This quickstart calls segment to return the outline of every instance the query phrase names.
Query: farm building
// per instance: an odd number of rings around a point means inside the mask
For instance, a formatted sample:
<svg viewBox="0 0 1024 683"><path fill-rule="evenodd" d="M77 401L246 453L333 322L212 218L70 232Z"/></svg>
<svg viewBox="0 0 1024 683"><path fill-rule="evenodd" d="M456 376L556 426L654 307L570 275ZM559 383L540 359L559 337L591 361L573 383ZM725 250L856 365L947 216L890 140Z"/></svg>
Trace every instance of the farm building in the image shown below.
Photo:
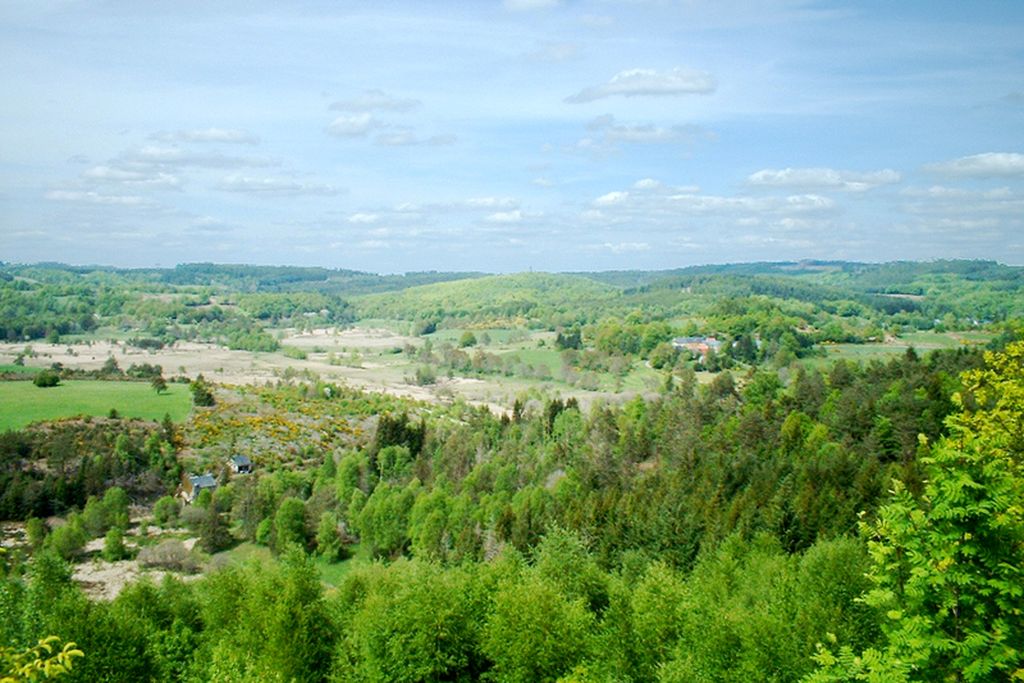
<svg viewBox="0 0 1024 683"><path fill-rule="evenodd" d="M253 465L250 459L244 455L235 455L230 458L228 462L231 471L236 474L247 474L251 473L253 469Z"/></svg>
<svg viewBox="0 0 1024 683"><path fill-rule="evenodd" d="M711 351L718 352L722 346L722 342L714 337L696 336L690 336L688 337L677 337L672 340L672 344L674 348L680 351L687 351L696 356L705 357Z"/></svg>
<svg viewBox="0 0 1024 683"><path fill-rule="evenodd" d="M179 490L179 494L186 503L193 503L198 497L203 490L210 490L211 494L217 487L217 483L212 474L206 473L207 474L197 475L188 474L183 477L181 486Z"/></svg>

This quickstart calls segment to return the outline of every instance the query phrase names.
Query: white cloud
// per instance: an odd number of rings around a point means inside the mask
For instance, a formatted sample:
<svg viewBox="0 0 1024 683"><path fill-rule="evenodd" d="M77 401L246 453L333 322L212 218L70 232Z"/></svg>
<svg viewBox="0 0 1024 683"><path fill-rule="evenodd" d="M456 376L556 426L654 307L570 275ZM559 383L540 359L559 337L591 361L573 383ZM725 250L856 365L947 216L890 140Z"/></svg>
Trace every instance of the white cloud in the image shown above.
<svg viewBox="0 0 1024 683"><path fill-rule="evenodd" d="M67 202L73 202L106 205L133 206L149 206L153 203L144 197L131 195L108 195L90 191L74 191L56 190L45 193L45 197L49 200Z"/></svg>
<svg viewBox="0 0 1024 683"><path fill-rule="evenodd" d="M340 193L339 189L329 185L299 182L293 179L272 177L255 178L236 175L225 177L216 185L216 189L227 192L245 193L257 196L269 196L276 197L289 196L332 195Z"/></svg>
<svg viewBox="0 0 1024 683"><path fill-rule="evenodd" d="M400 129L392 132L382 133L375 138L375 143L379 145L395 147L402 146L445 146L454 144L457 140L455 135L448 134L436 135L425 138L419 138L413 129Z"/></svg>
<svg viewBox="0 0 1024 683"><path fill-rule="evenodd" d="M606 250L616 254L625 253L632 253L646 251L650 250L650 245L646 242L622 242L614 243L607 242L595 246L594 248Z"/></svg>
<svg viewBox="0 0 1024 683"><path fill-rule="evenodd" d="M518 207L518 201L509 197L478 197L467 199L462 203L469 208L508 209L513 209Z"/></svg>
<svg viewBox="0 0 1024 683"><path fill-rule="evenodd" d="M528 11L545 9L549 9L560 5L560 0L503 0L503 5L507 10L516 11Z"/></svg>
<svg viewBox="0 0 1024 683"><path fill-rule="evenodd" d="M508 224L517 223L521 221L523 217L521 210L512 210L514 211L498 212L492 213L485 218L485 221L491 223Z"/></svg>
<svg viewBox="0 0 1024 683"><path fill-rule="evenodd" d="M593 119L587 126L588 130L598 135L598 139L586 137L578 141L575 146L575 150L600 152L613 151L620 144L643 144L652 145L691 144L702 138L714 137L708 131L696 125L680 125L665 127L649 123L645 124L626 124L617 122L613 115L607 114Z"/></svg>
<svg viewBox="0 0 1024 683"><path fill-rule="evenodd" d="M332 110L362 113L374 111L386 111L403 112L413 110L420 105L420 101L414 99L394 97L378 89L364 91L361 95L345 100L340 100L331 104L329 108Z"/></svg>
<svg viewBox="0 0 1024 683"><path fill-rule="evenodd" d="M247 167L261 167L277 165L275 161L260 157L242 157L230 156L217 153L199 153L173 146L148 145L141 148L130 150L114 161L116 165L130 169L142 166L224 168Z"/></svg>
<svg viewBox="0 0 1024 683"><path fill-rule="evenodd" d="M362 212L357 212L348 217L348 222L354 224L376 224L380 219L379 214Z"/></svg>
<svg viewBox="0 0 1024 683"><path fill-rule="evenodd" d="M622 204L629 198L629 193L625 191L613 191L599 197L593 203L598 206L610 206Z"/></svg>
<svg viewBox="0 0 1024 683"><path fill-rule="evenodd" d="M359 137L364 136L376 128L381 127L381 124L370 113L362 113L350 115L343 115L336 118L328 125L326 130L328 134L340 137Z"/></svg>
<svg viewBox="0 0 1024 683"><path fill-rule="evenodd" d="M786 207L795 211L804 212L830 211L836 207L835 201L830 198L819 195L810 194L804 195L793 195L785 198Z"/></svg>
<svg viewBox="0 0 1024 683"><path fill-rule="evenodd" d="M88 183L122 184L131 186L161 189L178 189L181 185L180 179L175 175L162 171L150 169L134 170L105 165L98 165L86 170L81 174L81 178Z"/></svg>
<svg viewBox="0 0 1024 683"><path fill-rule="evenodd" d="M662 72L649 69L635 69L619 72L606 83L586 88L564 100L569 103L583 103L613 96L675 96L687 94L708 94L714 92L717 86L714 77L707 72L678 67Z"/></svg>
<svg viewBox="0 0 1024 683"><path fill-rule="evenodd" d="M998 154L993 152L967 156L952 160L928 165L923 168L928 171L939 174L957 177L995 177L1024 175L1024 154L1003 152Z"/></svg>
<svg viewBox="0 0 1024 683"><path fill-rule="evenodd" d="M243 130L211 127L204 129L178 130L169 132L163 131L153 134L152 139L165 142L221 143L242 144L257 144L261 141L258 136Z"/></svg>
<svg viewBox="0 0 1024 683"><path fill-rule="evenodd" d="M763 169L748 176L747 181L750 185L770 187L834 189L855 192L863 192L884 185L898 183L901 179L900 174L890 169L866 172L839 170L828 168L786 168L784 169Z"/></svg>
<svg viewBox="0 0 1024 683"><path fill-rule="evenodd" d="M909 188L900 194L911 199L908 203L901 207L903 211L916 215L939 216L976 217L980 215L999 216L1007 221L1017 221L1024 213L1024 196L1005 187L986 189L968 189L936 185L928 188Z"/></svg>
<svg viewBox="0 0 1024 683"><path fill-rule="evenodd" d="M651 179L644 179L633 184L633 191L612 191L592 201L590 211L580 215L587 222L632 225L636 230L644 226L660 230L668 229L687 217L706 222L728 221L731 225L738 225L749 219L749 224L759 224L764 221L778 221L786 219L814 220L818 222L839 211L840 207L832 198L813 193L763 197L744 195L726 196L700 193L700 188L693 186L672 187Z"/></svg>
<svg viewBox="0 0 1024 683"><path fill-rule="evenodd" d="M989 190L973 190L937 185L926 188L906 188L900 194L911 197L938 199L1008 199L1012 197L1012 193L1008 187L1002 187Z"/></svg>

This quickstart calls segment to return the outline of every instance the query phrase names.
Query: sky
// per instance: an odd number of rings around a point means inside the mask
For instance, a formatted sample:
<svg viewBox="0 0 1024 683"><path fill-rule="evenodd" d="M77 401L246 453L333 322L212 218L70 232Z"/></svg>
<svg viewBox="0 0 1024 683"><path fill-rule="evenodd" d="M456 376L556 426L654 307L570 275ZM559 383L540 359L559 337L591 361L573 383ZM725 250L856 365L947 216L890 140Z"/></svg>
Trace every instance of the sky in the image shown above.
<svg viewBox="0 0 1024 683"><path fill-rule="evenodd" d="M312 265L377 272L659 269L709 263L812 259L870 261L981 258L1024 265L1024 1L808 2L798 0L501 0L344 2L236 0L4 0L0 13L0 261L145 266L198 262Z"/></svg>

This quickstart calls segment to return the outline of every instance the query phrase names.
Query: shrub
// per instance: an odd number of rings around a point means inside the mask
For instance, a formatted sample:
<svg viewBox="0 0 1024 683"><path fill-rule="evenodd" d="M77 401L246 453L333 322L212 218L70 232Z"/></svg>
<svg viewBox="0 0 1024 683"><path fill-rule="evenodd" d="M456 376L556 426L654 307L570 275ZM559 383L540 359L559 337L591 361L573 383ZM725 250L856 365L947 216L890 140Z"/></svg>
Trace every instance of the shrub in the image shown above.
<svg viewBox="0 0 1024 683"><path fill-rule="evenodd" d="M172 526L177 523L180 511L180 506L178 500L171 496L165 496L157 500L153 510L154 520L159 526L166 528Z"/></svg>
<svg viewBox="0 0 1024 683"><path fill-rule="evenodd" d="M50 370L43 370L34 377L33 382L37 387L44 388L57 386L60 382L60 377L57 372Z"/></svg>
<svg viewBox="0 0 1024 683"><path fill-rule="evenodd" d="M199 565L192 554L187 550L182 542L178 540L167 540L157 545L143 548L139 551L138 560L141 566L191 573L198 571Z"/></svg>
<svg viewBox="0 0 1024 683"><path fill-rule="evenodd" d="M117 526L108 531L105 537L104 546L102 555L105 560L112 562L124 559L128 557L128 552L124 544L123 532Z"/></svg>

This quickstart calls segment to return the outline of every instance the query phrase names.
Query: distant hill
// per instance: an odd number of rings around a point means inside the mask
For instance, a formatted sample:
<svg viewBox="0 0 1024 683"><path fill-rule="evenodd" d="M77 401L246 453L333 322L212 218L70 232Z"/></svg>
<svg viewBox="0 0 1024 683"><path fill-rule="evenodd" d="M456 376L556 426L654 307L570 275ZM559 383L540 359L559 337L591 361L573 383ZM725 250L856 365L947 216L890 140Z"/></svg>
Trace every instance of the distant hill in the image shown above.
<svg viewBox="0 0 1024 683"><path fill-rule="evenodd" d="M362 317L441 321L447 319L477 322L508 320L526 321L543 317L549 319L555 314L566 314L597 303L606 303L621 297L621 289L581 275L537 273L486 276L408 288L400 292L370 295L358 298L354 302Z"/></svg>
<svg viewBox="0 0 1024 683"><path fill-rule="evenodd" d="M146 268L130 269L99 266L74 266L57 263L42 263L29 265L0 264L0 276L17 276L50 284L69 284L83 278L94 279L103 278L155 285L211 287L215 289L233 292L315 292L348 296L377 292L394 291L420 285L476 277L480 277L482 273L429 271L389 275L382 275L352 270L311 267L200 263L181 264L171 268Z"/></svg>

